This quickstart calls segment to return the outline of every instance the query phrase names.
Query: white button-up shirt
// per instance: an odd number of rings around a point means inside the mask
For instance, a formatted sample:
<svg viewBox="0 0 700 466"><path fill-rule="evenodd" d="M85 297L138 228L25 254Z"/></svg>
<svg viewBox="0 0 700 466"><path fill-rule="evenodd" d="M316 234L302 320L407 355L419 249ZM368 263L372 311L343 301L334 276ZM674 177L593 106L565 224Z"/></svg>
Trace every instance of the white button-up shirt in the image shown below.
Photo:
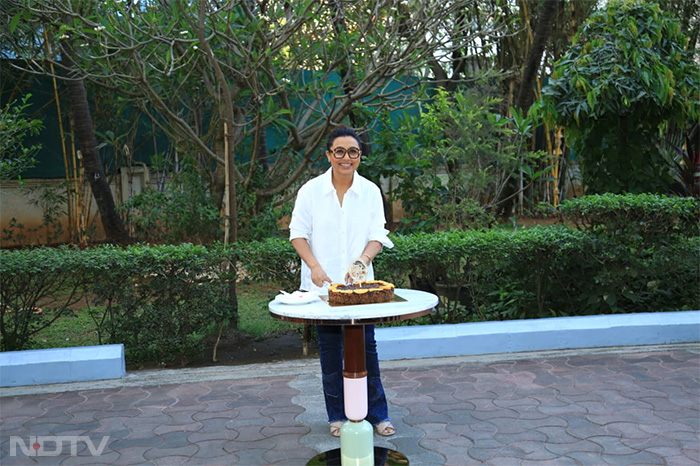
<svg viewBox="0 0 700 466"><path fill-rule="evenodd" d="M355 172L352 185L345 195L341 206L335 189L332 183L332 167L326 172L303 185L298 192L290 224L290 239L305 238L309 243L311 250L323 269L335 283L343 282L351 262L362 254L369 241L378 241L385 247L392 248L393 244L387 235L386 223L381 192L375 184ZM322 291L311 282L311 272L307 264L302 261L300 289L310 291ZM367 280L374 279L373 269L370 263Z"/></svg>

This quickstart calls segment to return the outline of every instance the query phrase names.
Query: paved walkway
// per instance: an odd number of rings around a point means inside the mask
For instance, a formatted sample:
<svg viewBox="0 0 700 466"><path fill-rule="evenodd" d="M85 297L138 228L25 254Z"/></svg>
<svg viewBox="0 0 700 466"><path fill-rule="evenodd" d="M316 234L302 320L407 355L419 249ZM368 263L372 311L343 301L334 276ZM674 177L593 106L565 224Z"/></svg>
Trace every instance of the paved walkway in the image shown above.
<svg viewBox="0 0 700 466"><path fill-rule="evenodd" d="M700 345L675 346L537 353L381 362L397 435L388 439L375 436L375 444L402 452L413 465L700 465ZM270 364L190 370L167 370L135 373L122 380L3 389L0 401L0 464L178 465L302 465L319 453L339 447L339 441L327 434L318 363L307 360ZM38 436L66 436L58 456L36 456L30 442L43 442L43 454L59 451L55 444ZM71 457L71 438L75 446L75 455Z"/></svg>

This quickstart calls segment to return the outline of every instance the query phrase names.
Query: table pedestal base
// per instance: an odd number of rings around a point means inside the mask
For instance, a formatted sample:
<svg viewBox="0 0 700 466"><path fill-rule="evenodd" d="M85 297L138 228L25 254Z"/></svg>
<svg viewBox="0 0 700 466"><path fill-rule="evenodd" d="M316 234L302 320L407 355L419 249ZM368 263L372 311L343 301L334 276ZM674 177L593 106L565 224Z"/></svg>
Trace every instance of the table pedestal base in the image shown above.
<svg viewBox="0 0 700 466"><path fill-rule="evenodd" d="M398 451L376 446L374 448L374 466L404 466L409 464L407 457ZM341 466L341 452L339 448L317 454L307 464L307 466Z"/></svg>
<svg viewBox="0 0 700 466"><path fill-rule="evenodd" d="M289 306L275 300L268 304L271 313L276 319L308 325L343 325L345 334L343 378L345 401L345 413L350 422L359 423L365 422L368 413L367 376L363 326L373 324L417 318L429 314L439 302L438 296L421 291L405 289L395 289L395 295L402 299L393 302L368 305L347 306L340 312L336 309L332 309L328 303L321 299L297 306ZM359 466L359 461L363 460L374 465L406 465L410 463L404 455L394 450L374 446L372 437L359 435L363 440L358 442L363 447L359 449L352 445L346 445L344 456L339 448L316 455L306 464L313 465L342 465L343 456L351 461L350 466ZM353 444L355 439L349 438L345 438ZM371 462L370 451L375 460ZM341 433L341 446L343 441Z"/></svg>

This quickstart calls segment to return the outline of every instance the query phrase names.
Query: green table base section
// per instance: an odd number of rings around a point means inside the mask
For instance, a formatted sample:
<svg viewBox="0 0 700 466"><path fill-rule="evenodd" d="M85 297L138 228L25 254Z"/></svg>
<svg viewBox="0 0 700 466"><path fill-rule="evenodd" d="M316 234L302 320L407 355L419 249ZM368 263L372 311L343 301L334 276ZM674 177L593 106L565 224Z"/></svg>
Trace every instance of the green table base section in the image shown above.
<svg viewBox="0 0 700 466"><path fill-rule="evenodd" d="M374 462L375 466L388 466L409 465L409 462L405 455L395 450L374 446ZM341 466L341 450L339 448L321 453L313 457L307 464L307 466Z"/></svg>

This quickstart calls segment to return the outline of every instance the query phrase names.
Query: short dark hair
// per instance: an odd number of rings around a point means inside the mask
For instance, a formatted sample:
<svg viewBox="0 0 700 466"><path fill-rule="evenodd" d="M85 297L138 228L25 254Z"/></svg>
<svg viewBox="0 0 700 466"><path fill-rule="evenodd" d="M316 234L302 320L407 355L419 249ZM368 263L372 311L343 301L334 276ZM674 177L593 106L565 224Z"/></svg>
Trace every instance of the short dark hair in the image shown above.
<svg viewBox="0 0 700 466"><path fill-rule="evenodd" d="M357 142L360 149L362 146L362 142L359 136L355 130L347 126L336 126L333 130L329 135L327 141L327 151L332 147L333 143L338 137L342 137L349 136L354 138Z"/></svg>

